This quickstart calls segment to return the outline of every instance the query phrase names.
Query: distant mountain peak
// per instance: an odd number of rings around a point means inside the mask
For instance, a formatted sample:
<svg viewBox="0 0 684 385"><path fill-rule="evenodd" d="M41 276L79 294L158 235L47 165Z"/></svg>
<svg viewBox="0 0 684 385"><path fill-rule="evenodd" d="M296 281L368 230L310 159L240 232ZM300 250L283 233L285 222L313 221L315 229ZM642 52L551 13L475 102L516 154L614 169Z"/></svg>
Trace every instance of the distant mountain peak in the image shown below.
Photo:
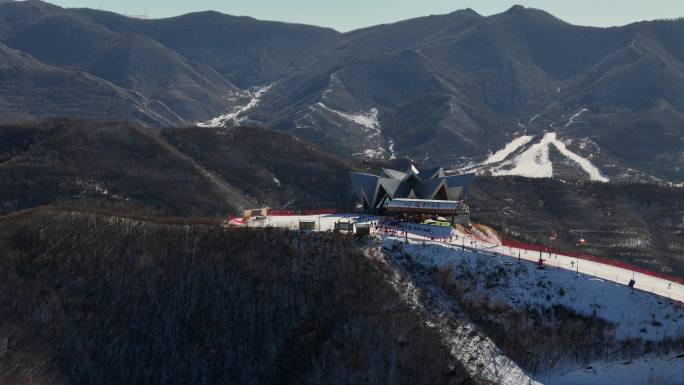
<svg viewBox="0 0 684 385"><path fill-rule="evenodd" d="M450 13L453 15L459 14L464 15L470 15L477 16L481 16L479 13L472 9L473 8L467 7L469 8L461 9Z"/></svg>
<svg viewBox="0 0 684 385"><path fill-rule="evenodd" d="M506 11L503 13L511 13L518 12L522 12L527 10L527 8L521 5L517 4L515 4Z"/></svg>
<svg viewBox="0 0 684 385"><path fill-rule="evenodd" d="M511 18L516 20L521 18L524 22L531 19L535 20L554 22L558 23L569 24L563 20L541 9L519 5L513 5L512 7L501 13L492 15L491 18L497 19L501 16Z"/></svg>

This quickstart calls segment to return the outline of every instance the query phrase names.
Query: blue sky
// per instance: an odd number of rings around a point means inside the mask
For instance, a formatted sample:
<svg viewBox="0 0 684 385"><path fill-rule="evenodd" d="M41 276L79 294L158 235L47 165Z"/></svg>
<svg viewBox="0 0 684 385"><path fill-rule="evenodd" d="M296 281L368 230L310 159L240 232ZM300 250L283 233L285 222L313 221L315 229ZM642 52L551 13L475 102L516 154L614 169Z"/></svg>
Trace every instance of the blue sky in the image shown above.
<svg viewBox="0 0 684 385"><path fill-rule="evenodd" d="M634 21L680 17L684 17L684 0L521 0L517 1L491 0L350 0L200 0L51 0L52 3L67 7L80 7L99 8L132 15L146 14L156 18L173 16L194 11L215 10L234 15L245 15L261 19L303 23L329 27L342 31L426 15L447 13L456 10L470 7L481 14L488 15L501 12L516 4L543 9L568 22L581 25L604 26L623 25Z"/></svg>

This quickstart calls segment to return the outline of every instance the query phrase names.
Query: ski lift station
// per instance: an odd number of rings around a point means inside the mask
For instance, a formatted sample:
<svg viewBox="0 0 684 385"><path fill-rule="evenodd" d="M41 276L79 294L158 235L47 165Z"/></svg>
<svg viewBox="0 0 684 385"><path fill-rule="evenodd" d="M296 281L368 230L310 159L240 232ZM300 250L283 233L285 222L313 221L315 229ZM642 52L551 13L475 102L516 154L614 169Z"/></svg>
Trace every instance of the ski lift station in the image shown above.
<svg viewBox="0 0 684 385"><path fill-rule="evenodd" d="M360 205L366 213L380 215L391 215L401 219L421 223L427 220L445 219L453 225L458 224L470 227L470 210L467 203L467 196L475 176L474 173L450 176L446 176L442 167L420 170L413 165L405 172L384 168L380 175L374 175L359 173L350 173L352 184Z"/></svg>

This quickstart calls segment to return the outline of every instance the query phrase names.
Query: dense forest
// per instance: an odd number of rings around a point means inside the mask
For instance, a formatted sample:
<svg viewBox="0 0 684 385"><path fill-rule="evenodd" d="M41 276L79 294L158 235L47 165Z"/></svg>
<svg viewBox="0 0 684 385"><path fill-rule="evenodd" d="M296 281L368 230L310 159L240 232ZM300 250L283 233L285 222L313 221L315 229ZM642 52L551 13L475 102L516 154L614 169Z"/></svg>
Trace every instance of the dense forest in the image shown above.
<svg viewBox="0 0 684 385"><path fill-rule="evenodd" d="M340 159L305 141L283 132L250 126L231 128L170 128L158 130L127 123L105 123L68 119L0 125L0 215L43 205L65 204L159 217L223 217L241 212L241 207L264 207L293 209L330 208L353 213L355 200L348 175L349 171L376 173L383 167L405 169L409 164L407 159L396 159L389 162L371 161L357 162ZM625 261L657 271L684 276L684 262L679 258L684 252L684 189L655 183L604 183L556 179L536 179L517 177L494 177L478 175L469 196L473 220L493 227L511 238L576 251L577 240L582 237L588 241L582 252ZM508 215L501 214L507 208Z"/></svg>
<svg viewBox="0 0 684 385"><path fill-rule="evenodd" d="M211 220L152 220L54 208L17 213L0 219L0 278L3 282L0 292L0 374L1 384L316 384L464 384L471 383L461 366L453 360L435 332L425 327L419 315L405 305L386 281L387 270L363 256L358 243L336 238L334 234L302 234L276 229L224 229Z"/></svg>

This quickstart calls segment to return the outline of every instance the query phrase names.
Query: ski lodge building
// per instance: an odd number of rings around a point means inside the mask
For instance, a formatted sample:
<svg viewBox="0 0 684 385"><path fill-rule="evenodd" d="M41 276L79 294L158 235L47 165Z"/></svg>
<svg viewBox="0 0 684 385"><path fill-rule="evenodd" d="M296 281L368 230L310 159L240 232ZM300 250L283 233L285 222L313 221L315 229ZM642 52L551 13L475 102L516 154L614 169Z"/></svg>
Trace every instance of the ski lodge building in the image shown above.
<svg viewBox="0 0 684 385"><path fill-rule="evenodd" d="M350 173L352 184L359 201L365 212L373 214L390 214L410 219L438 218L442 217L454 224L459 223L465 226L470 226L470 211L466 201L470 187L475 177L474 173L450 176L446 176L442 167L423 170L418 170L415 166L411 166L406 172L383 168L380 176L360 173Z"/></svg>

